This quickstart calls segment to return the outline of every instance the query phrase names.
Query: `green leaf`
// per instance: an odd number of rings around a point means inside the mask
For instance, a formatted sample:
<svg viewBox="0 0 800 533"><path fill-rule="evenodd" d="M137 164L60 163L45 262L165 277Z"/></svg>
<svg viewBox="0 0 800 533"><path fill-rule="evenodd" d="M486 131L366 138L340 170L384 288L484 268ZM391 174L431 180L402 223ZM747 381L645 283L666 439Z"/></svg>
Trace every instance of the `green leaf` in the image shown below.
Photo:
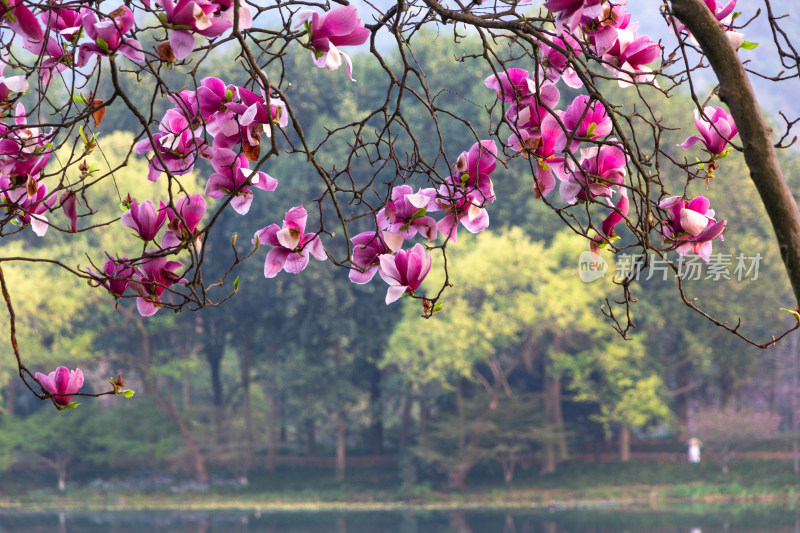
<svg viewBox="0 0 800 533"><path fill-rule="evenodd" d="M129 389L122 392L122 394L127 398L131 398L135 393L135 391L131 389Z"/></svg>
<svg viewBox="0 0 800 533"><path fill-rule="evenodd" d="M796 310L792 309L780 308L780 311L786 312L793 315L797 320L799 325L800 323L800 313Z"/></svg>
<svg viewBox="0 0 800 533"><path fill-rule="evenodd" d="M81 404L74 402L70 402L70 403L64 406L59 407L59 410L63 410L72 409L77 407Z"/></svg>
<svg viewBox="0 0 800 533"><path fill-rule="evenodd" d="M744 49L751 50L756 48L759 44L760 43L756 43L747 41L743 41L740 47Z"/></svg>
<svg viewBox="0 0 800 533"><path fill-rule="evenodd" d="M233 284L235 293L237 290L238 292L239 284L239 276L237 276L234 281Z"/></svg>

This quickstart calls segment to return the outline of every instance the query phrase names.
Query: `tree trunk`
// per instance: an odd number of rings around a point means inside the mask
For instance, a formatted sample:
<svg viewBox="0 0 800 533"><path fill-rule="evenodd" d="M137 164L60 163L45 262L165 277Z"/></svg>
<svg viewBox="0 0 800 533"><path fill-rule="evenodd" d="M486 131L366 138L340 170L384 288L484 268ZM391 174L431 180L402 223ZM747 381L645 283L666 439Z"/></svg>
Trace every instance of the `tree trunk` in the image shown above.
<svg viewBox="0 0 800 533"><path fill-rule="evenodd" d="M274 473L276 468L277 443L278 425L279 425L277 399L275 392L271 392L268 394L269 402L268 442L267 469L269 473Z"/></svg>
<svg viewBox="0 0 800 533"><path fill-rule="evenodd" d="M382 374L381 370L377 365L371 364L370 379L370 433L371 447L373 455L383 455L384 451L383 446L383 408L381 384L382 378Z"/></svg>
<svg viewBox="0 0 800 533"><path fill-rule="evenodd" d="M306 437L308 453L309 457L315 457L317 454L316 442L315 431L315 424L314 420L306 420Z"/></svg>
<svg viewBox="0 0 800 533"><path fill-rule="evenodd" d="M550 432L552 435L544 441L544 457L542 466L540 470L542 474L550 474L555 472L556 468L558 448L558 442L560 441L559 430L555 415L557 396L555 389L555 381L551 377L549 371L546 370L544 386L544 402L545 420Z"/></svg>
<svg viewBox="0 0 800 533"><path fill-rule="evenodd" d="M245 458L244 471L247 472L254 458L254 440L252 422L252 415L250 393L250 351L249 342L247 342L236 352L239 358L240 372L240 376L242 384L242 414L244 418L245 432Z"/></svg>
<svg viewBox="0 0 800 533"><path fill-rule="evenodd" d="M336 419L337 427L336 473L336 480L339 482L343 482L345 478L346 460L346 449L345 416L343 410L338 410Z"/></svg>
<svg viewBox="0 0 800 533"><path fill-rule="evenodd" d="M420 397L418 398L419 414L420 425L419 430L420 437L424 437L427 431L428 411L425 389L423 387Z"/></svg>
<svg viewBox="0 0 800 533"><path fill-rule="evenodd" d="M569 458L566 433L562 410L562 388L560 379L553 380L553 405L554 423L556 428L558 440L558 461L564 461Z"/></svg>
<svg viewBox="0 0 800 533"><path fill-rule="evenodd" d="M398 446L399 450L405 450L408 444L409 431L411 419L411 409L413 401L409 392L404 398L401 413L401 422L399 442Z"/></svg>
<svg viewBox="0 0 800 533"><path fill-rule="evenodd" d="M798 455L798 416L797 412L798 408L798 384L799 378L798 373L799 369L798 358L800 355L798 348L798 336L793 334L789 344L792 364L791 367L792 371L791 390L791 414L793 466L793 470L795 474L800 473L800 455Z"/></svg>
<svg viewBox="0 0 800 533"><path fill-rule="evenodd" d="M619 437L619 443L620 461L624 462L628 462L630 460L631 450L631 431L630 427L626 424L621 424L620 428Z"/></svg>
<svg viewBox="0 0 800 533"><path fill-rule="evenodd" d="M223 424L224 426L223 396L221 376L221 362L223 354L223 347L216 344L206 352L206 358L209 365L212 389L213 393L213 411L216 442L218 446L224 445L224 435Z"/></svg>

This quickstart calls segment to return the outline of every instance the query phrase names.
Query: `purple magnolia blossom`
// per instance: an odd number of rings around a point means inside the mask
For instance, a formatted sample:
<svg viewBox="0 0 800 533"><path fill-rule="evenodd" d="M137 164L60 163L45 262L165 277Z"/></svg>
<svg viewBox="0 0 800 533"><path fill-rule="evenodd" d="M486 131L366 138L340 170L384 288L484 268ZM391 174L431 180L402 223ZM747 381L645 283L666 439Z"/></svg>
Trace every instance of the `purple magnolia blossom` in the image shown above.
<svg viewBox="0 0 800 533"><path fill-rule="evenodd" d="M400 185L392 189L391 199L376 215L378 227L400 235L404 239L410 239L418 233L424 236L431 242L435 241L438 233L435 219L425 215L430 211L438 211L439 208L436 203L436 190L432 188L421 189L415 193L409 185Z"/></svg>
<svg viewBox="0 0 800 533"><path fill-rule="evenodd" d="M67 189L61 196L60 200L62 209L70 222L70 230L73 234L77 232L77 197L71 189Z"/></svg>
<svg viewBox="0 0 800 533"><path fill-rule="evenodd" d="M718 221L714 220L715 212L710 207L710 201L702 195L687 201L677 196L667 198L658 203L660 207L668 212L667 220L662 227L662 234L665 241L670 242L676 245L676 251L681 255L692 253L698 254L705 262L709 261L712 248L712 240L718 237L723 240L722 234L725 229L726 221Z"/></svg>
<svg viewBox="0 0 800 533"><path fill-rule="evenodd" d="M620 87L629 87L634 81L649 81L653 79L653 74L647 74L653 70L646 66L661 57L661 46L646 36L639 37L633 32L618 32L618 38L612 47L602 56L603 60L618 68L613 69L619 78L618 83Z"/></svg>
<svg viewBox="0 0 800 533"><path fill-rule="evenodd" d="M84 376L82 371L78 368L72 371L62 365L48 375L37 372L35 376L42 386L43 390L53 395L53 399L59 409L70 404L72 399L72 395L78 393L84 382Z"/></svg>
<svg viewBox="0 0 800 533"><path fill-rule="evenodd" d="M589 198L611 198L615 191L614 187L623 184L626 171L627 155L616 145L604 145L600 148L596 147L581 150L582 156L579 169L573 172L565 171L559 191L562 200L570 205L580 201L585 201Z"/></svg>
<svg viewBox="0 0 800 533"><path fill-rule="evenodd" d="M551 110L557 106L560 99L560 93L556 86L550 81L543 81L539 87L538 98L528 98L524 104L515 102L510 105L506 113L506 120L511 127L520 131L526 130L530 137L536 137L540 135L539 130L541 123L547 116L551 114Z"/></svg>
<svg viewBox="0 0 800 533"><path fill-rule="evenodd" d="M377 232L363 232L350 239L353 244L352 262L357 268L350 269L349 276L350 281L357 284L365 284L372 280L380 265L380 256L397 252L403 244L403 238L400 234L387 231Z"/></svg>
<svg viewBox="0 0 800 533"><path fill-rule="evenodd" d="M116 298L121 297L124 293L137 271L134 267L130 266L126 257L122 257L117 260L110 258L106 261L103 267L103 276L96 275L89 269L87 269L94 278L98 281L99 285L105 288Z"/></svg>
<svg viewBox="0 0 800 533"><path fill-rule="evenodd" d="M140 44L136 39L122 37L134 27L134 15L127 6L121 6L100 21L97 18L95 12L89 9L82 9L82 16L83 26L87 36L94 42L81 44L76 63L79 67L86 66L91 55L111 56L118 52L134 62L143 62L145 57Z"/></svg>
<svg viewBox="0 0 800 533"><path fill-rule="evenodd" d="M48 34L46 40L35 40L26 39L23 44L24 48L33 54L42 58L38 65L39 76L42 82L47 86L54 76L66 69L72 62L72 55L68 53L56 38Z"/></svg>
<svg viewBox="0 0 800 533"><path fill-rule="evenodd" d="M497 148L494 140L482 140L473 144L468 152L462 152L454 166L455 176L461 182L464 187L479 189L488 202L493 202L495 198L493 184L489 176L495 169L497 165Z"/></svg>
<svg viewBox="0 0 800 533"><path fill-rule="evenodd" d="M541 52L543 59L542 63L546 71L547 79L555 84L561 78L568 87L576 88L582 87L583 83L573 68L569 64L567 56L560 51L542 42L541 47ZM571 56L579 57L581 50L580 46L575 38L565 32L561 38L551 38L553 44L567 50Z"/></svg>
<svg viewBox="0 0 800 533"><path fill-rule="evenodd" d="M208 77L201 80L201 86L197 88L196 97L197 106L205 124L206 131L215 138L220 134L231 136L238 134L239 126L234 117L234 113L228 108L228 104L239 99L239 88L232 84L226 85L222 80L212 77Z"/></svg>
<svg viewBox="0 0 800 533"><path fill-rule="evenodd" d="M344 60L348 77L352 80L352 63L349 56L337 49L342 46L351 46L363 44L369 38L370 32L358 17L357 8L352 5L336 7L321 15L317 12L305 11L298 13L295 28L305 25L310 37L310 46L314 54L314 62L317 67L324 67L332 71L338 69Z"/></svg>
<svg viewBox="0 0 800 533"><path fill-rule="evenodd" d="M250 169L247 158L243 154L238 155L230 149L216 148L212 152L211 162L216 172L210 176L205 189L205 194L213 198L222 198L226 196L231 196L231 206L238 213L244 216L248 212L253 200L253 194L250 190L250 186L266 191L273 191L278 186L278 181L261 171L256 172Z"/></svg>
<svg viewBox="0 0 800 533"><path fill-rule="evenodd" d="M22 75L7 77L3 77L3 72L6 66L7 52L5 51L0 59L0 108L9 105L12 100L11 96L15 94L18 95L28 90L29 85L26 77Z"/></svg>
<svg viewBox="0 0 800 533"><path fill-rule="evenodd" d="M149 169L148 177L150 181L156 182L163 172L170 172L176 175L186 174L193 169L197 153L203 152L206 147L199 125L195 130L183 111L175 108L167 110L159 126L159 132L152 135L156 149L149 138L144 138L136 144L135 149L139 154L155 150L161 157L155 156L149 159L148 163Z"/></svg>
<svg viewBox="0 0 800 533"><path fill-rule="evenodd" d="M505 71L490 76L485 79L484 83L487 88L495 90L497 94L497 98L508 103L530 103L537 91L537 87L535 81L531 79L528 71L521 68L510 68Z"/></svg>
<svg viewBox="0 0 800 533"><path fill-rule="evenodd" d="M691 147L699 141L703 143L709 153L715 155L719 155L723 153L729 140L738 134L738 130L732 116L721 107L714 108L709 106L704 108L702 118L696 108L694 112L694 121L696 126L702 137L694 136L688 137L682 144L678 145L682 148L687 149Z"/></svg>
<svg viewBox="0 0 800 533"><path fill-rule="evenodd" d="M36 191L31 195L26 187L13 187L7 177L0 177L0 191L4 200L6 211L13 211L17 222L23 226L30 225L34 233L40 237L45 235L49 227L48 219L43 213L52 209L57 200L57 194L48 194L47 185L36 185Z"/></svg>
<svg viewBox="0 0 800 533"><path fill-rule="evenodd" d="M563 31L564 26L571 31L575 30L584 17L589 18L595 18L601 14L603 9L602 0L547 0L544 4L545 7L556 15L556 25L559 31Z"/></svg>
<svg viewBox="0 0 800 533"><path fill-rule="evenodd" d="M616 42L620 36L620 33L626 33L634 36L640 24L631 21L631 16L627 11L624 5L620 4L605 3L602 12L598 18L588 21L583 28L585 33L589 36L589 40L593 47L595 54L602 57ZM624 41L628 37L623 37Z"/></svg>
<svg viewBox="0 0 800 533"><path fill-rule="evenodd" d="M448 177L439 189L436 201L441 209L447 213L437 224L437 229L446 236L449 241L456 243L459 222L471 233L477 233L489 226L489 216L484 206L488 200L479 189L464 187L459 179Z"/></svg>
<svg viewBox="0 0 800 533"><path fill-rule="evenodd" d="M601 229L604 234L609 237L616 237L615 226L624 220L628 214L630 205L627 189L623 187L619 187L620 197L616 204L614 206L609 198L608 203L613 206L613 208L607 217L603 221L601 224Z"/></svg>
<svg viewBox="0 0 800 533"><path fill-rule="evenodd" d="M554 115L548 115L542 122L536 137L527 130L521 130L519 135L513 133L508 140L508 146L517 151L526 159L534 157L537 162L535 169L535 193L537 198L547 196L555 187L556 182L555 175L564 180L563 174L564 158L555 155L563 150L566 144L566 139L561 126Z"/></svg>
<svg viewBox="0 0 800 533"><path fill-rule="evenodd" d="M585 95L578 95L567 109L562 118L567 131L573 131L573 137L569 145L570 151L574 152L580 144L580 140L591 139L601 139L610 133L612 129L612 123L602 103L595 100L589 103L589 97Z"/></svg>
<svg viewBox="0 0 800 533"><path fill-rule="evenodd" d="M432 260L422 245L418 243L409 251L400 250L395 255L385 254L379 257L380 265L379 274L389 285L385 300L387 305L397 300L405 293L413 294L419 287L431 268Z"/></svg>
<svg viewBox="0 0 800 533"><path fill-rule="evenodd" d="M81 12L65 8L60 8L52 7L39 16L46 28L56 30L66 41L73 42L76 37L80 35L81 27L83 22Z"/></svg>
<svg viewBox="0 0 800 533"><path fill-rule="evenodd" d="M176 209L170 208L162 204L162 209L165 211L169 221L162 242L162 247L166 248L178 246L183 242L194 239L199 224L206 212L206 203L202 194L198 193L190 196L181 196L176 203Z"/></svg>
<svg viewBox="0 0 800 533"><path fill-rule="evenodd" d="M274 247L267 253L265 262L264 273L266 278L275 277L282 269L295 275L305 269L309 261L309 255L313 255L318 260L326 260L327 256L319 237L313 233L304 233L308 214L303 206L292 207L286 214L282 227L273 224L258 231L254 236L253 243L260 242Z"/></svg>
<svg viewBox="0 0 800 533"><path fill-rule="evenodd" d="M240 102L230 102L226 107L238 116L235 122L237 128L232 137L229 138L227 144L218 136L215 140L215 146L227 147L239 142L246 143L252 147L260 147L260 135L264 133L271 138L271 123L283 128L288 124L289 115L286 111L286 104L280 99L267 96L262 88L260 96L244 88L239 88ZM228 135L227 130L224 135Z"/></svg>
<svg viewBox="0 0 800 533"><path fill-rule="evenodd" d="M164 257L150 256L141 263L140 268L129 285L139 296L137 300L137 310L142 316L149 317L158 312L162 307L162 296L164 291L174 284L184 284L188 282L176 272L182 268L181 262L169 261Z"/></svg>
<svg viewBox="0 0 800 533"><path fill-rule="evenodd" d="M166 209L156 210L152 202L148 200L139 205L137 200L133 199L132 203L128 211L122 214L121 221L124 225L133 229L138 233L139 237L145 241L152 241L165 222L166 214Z"/></svg>
<svg viewBox="0 0 800 533"><path fill-rule="evenodd" d="M34 41L43 41L44 35L40 23L25 4L29 3L24 0L3 0L0 4L0 26L6 25L14 31Z"/></svg>
<svg viewBox="0 0 800 533"><path fill-rule="evenodd" d="M177 60L182 60L189 56L194 48L194 33L200 34L208 38L215 38L223 33L232 26L232 19L221 16L219 3L206 0L179 0L175 3L171 0L155 0L163 8L166 20L172 29L170 33L170 44ZM240 19L240 29L245 29L249 27L247 22L252 20L252 16L246 16ZM250 13L248 7L243 13Z"/></svg>

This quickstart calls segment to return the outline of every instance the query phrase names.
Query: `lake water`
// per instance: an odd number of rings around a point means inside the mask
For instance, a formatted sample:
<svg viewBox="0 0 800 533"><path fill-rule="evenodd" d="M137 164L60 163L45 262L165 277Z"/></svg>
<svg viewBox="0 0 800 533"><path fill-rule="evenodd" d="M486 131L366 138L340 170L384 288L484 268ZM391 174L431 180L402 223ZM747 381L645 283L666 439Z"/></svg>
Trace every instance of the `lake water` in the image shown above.
<svg viewBox="0 0 800 533"><path fill-rule="evenodd" d="M800 533L800 511L762 507L743 507L730 509L706 508L680 508L668 511L588 510L577 509L545 511L473 511L399 512L296 512L261 513L256 511L206 512L106 512L82 513L50 512L46 513L0 512L0 533L259 533L604 533L608 532L689 533L743 532Z"/></svg>

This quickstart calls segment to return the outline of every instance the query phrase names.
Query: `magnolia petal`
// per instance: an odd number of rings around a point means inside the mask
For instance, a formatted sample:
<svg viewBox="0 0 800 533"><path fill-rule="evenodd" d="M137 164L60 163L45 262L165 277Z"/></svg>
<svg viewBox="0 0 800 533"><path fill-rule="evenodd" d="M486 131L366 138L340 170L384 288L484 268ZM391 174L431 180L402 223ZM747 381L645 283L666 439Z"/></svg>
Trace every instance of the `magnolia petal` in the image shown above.
<svg viewBox="0 0 800 533"><path fill-rule="evenodd" d="M385 300L386 306L394 302L403 296L403 295L407 290L407 286L390 286L387 290Z"/></svg>
<svg viewBox="0 0 800 533"><path fill-rule="evenodd" d="M683 208L680 212L680 223L682 228L693 236L696 237L702 233L708 225L709 219L704 215L690 209Z"/></svg>
<svg viewBox="0 0 800 533"><path fill-rule="evenodd" d="M288 256L291 252L284 248L273 247L267 254L265 261L264 274L265 278L274 278L283 268Z"/></svg>

